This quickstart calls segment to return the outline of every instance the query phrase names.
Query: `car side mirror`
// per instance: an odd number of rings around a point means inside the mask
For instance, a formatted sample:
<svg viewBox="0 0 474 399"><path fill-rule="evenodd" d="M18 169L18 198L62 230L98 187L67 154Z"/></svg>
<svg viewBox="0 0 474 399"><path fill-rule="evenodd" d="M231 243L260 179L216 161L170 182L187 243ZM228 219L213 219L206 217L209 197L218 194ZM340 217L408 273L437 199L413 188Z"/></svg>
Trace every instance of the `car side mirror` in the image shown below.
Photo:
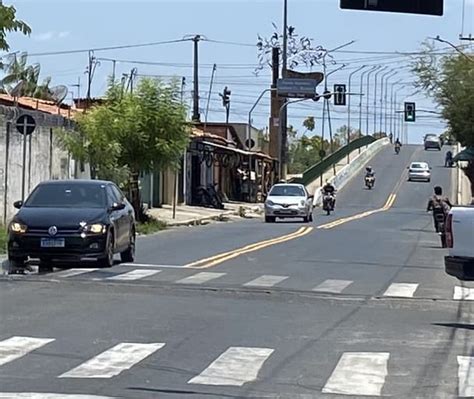
<svg viewBox="0 0 474 399"><path fill-rule="evenodd" d="M23 201L19 200L20 201L15 201L13 204L13 205L16 209L20 209L23 205Z"/></svg>
<svg viewBox="0 0 474 399"><path fill-rule="evenodd" d="M110 208L111 211L119 211L125 209L125 203L114 203Z"/></svg>

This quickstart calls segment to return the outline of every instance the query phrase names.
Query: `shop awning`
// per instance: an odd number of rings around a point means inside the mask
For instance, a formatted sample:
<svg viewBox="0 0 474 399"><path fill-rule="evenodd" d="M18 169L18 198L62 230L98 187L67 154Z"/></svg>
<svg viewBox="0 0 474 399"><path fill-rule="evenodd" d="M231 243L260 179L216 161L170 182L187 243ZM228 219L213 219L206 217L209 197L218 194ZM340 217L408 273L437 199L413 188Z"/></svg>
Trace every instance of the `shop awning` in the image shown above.
<svg viewBox="0 0 474 399"><path fill-rule="evenodd" d="M269 160L274 160L268 155L263 153L247 151L232 147L230 147L223 145L211 142L205 141L200 142L205 145L214 146L212 147L218 148L237 153L248 156L252 156L260 158L265 158Z"/></svg>

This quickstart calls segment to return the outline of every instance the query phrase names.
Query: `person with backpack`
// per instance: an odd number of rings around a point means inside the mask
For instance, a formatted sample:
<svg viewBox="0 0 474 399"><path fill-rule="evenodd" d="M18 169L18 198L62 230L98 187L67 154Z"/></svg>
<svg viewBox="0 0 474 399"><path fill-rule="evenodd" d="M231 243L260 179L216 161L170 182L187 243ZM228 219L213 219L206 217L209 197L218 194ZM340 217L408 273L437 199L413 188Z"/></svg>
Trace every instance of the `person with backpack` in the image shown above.
<svg viewBox="0 0 474 399"><path fill-rule="evenodd" d="M434 195L429 199L427 208L427 212L432 212L433 216L434 226L437 233L442 233L439 227L440 221L444 222L449 212L452 205L448 198L443 195L442 187L436 186L434 189Z"/></svg>

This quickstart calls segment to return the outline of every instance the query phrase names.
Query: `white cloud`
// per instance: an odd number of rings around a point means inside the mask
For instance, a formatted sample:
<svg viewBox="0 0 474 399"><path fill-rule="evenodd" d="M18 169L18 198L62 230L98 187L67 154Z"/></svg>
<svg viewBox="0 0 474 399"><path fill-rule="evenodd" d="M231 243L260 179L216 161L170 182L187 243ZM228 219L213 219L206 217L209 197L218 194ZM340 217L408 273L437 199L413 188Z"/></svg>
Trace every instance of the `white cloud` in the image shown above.
<svg viewBox="0 0 474 399"><path fill-rule="evenodd" d="M35 35L33 35L33 39L37 41L50 41L56 39L62 39L68 37L71 33L67 31L55 32L57 31L49 31L47 32L42 33Z"/></svg>

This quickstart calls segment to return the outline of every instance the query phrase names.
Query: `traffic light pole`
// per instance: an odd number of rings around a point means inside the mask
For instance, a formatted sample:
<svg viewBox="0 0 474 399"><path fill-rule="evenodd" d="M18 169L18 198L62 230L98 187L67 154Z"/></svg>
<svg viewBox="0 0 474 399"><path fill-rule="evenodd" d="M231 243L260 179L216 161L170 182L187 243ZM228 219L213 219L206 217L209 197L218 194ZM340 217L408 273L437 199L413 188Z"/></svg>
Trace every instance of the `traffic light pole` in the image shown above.
<svg viewBox="0 0 474 399"><path fill-rule="evenodd" d="M267 92L276 91L276 88L270 88L262 91L256 101L251 108L248 114L247 133L247 148L249 153L248 157L249 171L249 199L253 198L252 197L252 187L250 178L251 176L252 154L251 149L252 151L251 142L252 138L251 137L251 130L252 116L251 118L252 113L260 101Z"/></svg>

